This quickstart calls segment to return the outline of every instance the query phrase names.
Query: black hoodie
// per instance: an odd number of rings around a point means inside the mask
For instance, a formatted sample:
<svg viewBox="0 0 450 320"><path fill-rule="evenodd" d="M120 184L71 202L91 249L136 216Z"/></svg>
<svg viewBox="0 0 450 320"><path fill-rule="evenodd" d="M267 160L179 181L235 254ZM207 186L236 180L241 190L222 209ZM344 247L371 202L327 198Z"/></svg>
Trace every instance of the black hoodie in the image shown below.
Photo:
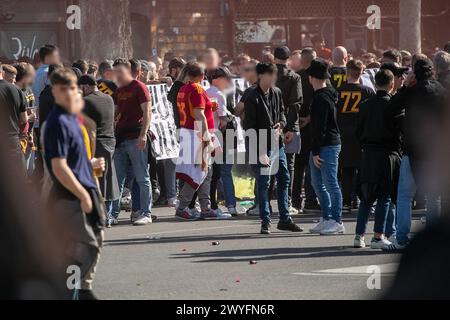
<svg viewBox="0 0 450 320"><path fill-rule="evenodd" d="M286 123L286 127L284 131L299 132L299 125L298 120L303 101L302 84L302 80L300 76L296 73L289 69L288 69L287 65L279 64L277 65L278 71L278 78L276 86L281 90L282 94L283 102L285 107Z"/></svg>
<svg viewBox="0 0 450 320"><path fill-rule="evenodd" d="M312 105L311 106L311 116L312 138L312 149L313 155L319 155L321 147L341 144L340 134L337 122L337 114L336 107L338 100L338 96L337 91L330 87L325 87L314 92Z"/></svg>
<svg viewBox="0 0 450 320"><path fill-rule="evenodd" d="M405 110L405 116L403 128L404 140L403 146L404 154L409 156L413 160L429 160L432 146L432 142L437 141L439 136L443 119L445 119L445 104L447 93L443 86L438 82L434 80L419 81L416 85L410 87L404 87L399 90L396 95L391 98L390 105L394 112Z"/></svg>

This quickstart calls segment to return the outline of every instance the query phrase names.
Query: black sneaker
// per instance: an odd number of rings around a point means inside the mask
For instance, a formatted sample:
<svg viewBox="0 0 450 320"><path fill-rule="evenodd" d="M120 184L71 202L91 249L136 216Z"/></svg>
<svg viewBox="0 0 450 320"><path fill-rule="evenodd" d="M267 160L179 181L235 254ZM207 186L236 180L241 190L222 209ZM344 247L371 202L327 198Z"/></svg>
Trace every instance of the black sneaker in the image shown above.
<svg viewBox="0 0 450 320"><path fill-rule="evenodd" d="M83 300L87 301L92 300L98 300L98 299L95 295L92 290L79 290L78 295L78 300Z"/></svg>
<svg viewBox="0 0 450 320"><path fill-rule="evenodd" d="M168 206L168 200L164 197L159 197L159 199L155 202L154 202L153 206L158 207L164 207Z"/></svg>
<svg viewBox="0 0 450 320"><path fill-rule="evenodd" d="M259 233L267 235L271 234L271 224L269 223L262 223L261 228L261 232Z"/></svg>
<svg viewBox="0 0 450 320"><path fill-rule="evenodd" d="M281 221L278 223L277 229L283 231L299 232L303 232L304 230L304 229L296 224L291 220L287 221L283 221L279 220Z"/></svg>

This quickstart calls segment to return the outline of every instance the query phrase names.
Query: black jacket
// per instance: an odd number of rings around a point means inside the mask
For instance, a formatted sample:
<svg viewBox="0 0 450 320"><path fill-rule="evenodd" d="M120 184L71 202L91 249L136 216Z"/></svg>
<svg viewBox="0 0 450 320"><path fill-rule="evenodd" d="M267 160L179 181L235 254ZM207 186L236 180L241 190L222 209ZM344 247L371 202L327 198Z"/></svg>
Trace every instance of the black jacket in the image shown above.
<svg viewBox="0 0 450 320"><path fill-rule="evenodd" d="M404 153L413 159L418 160L422 159L429 155L431 151L432 142L436 141L439 131L438 129L444 118L445 101L447 93L440 83L434 80L421 81L411 87L402 87L397 94L393 96L390 102L394 112L405 111L405 117L403 127L403 131L404 141L403 145Z"/></svg>
<svg viewBox="0 0 450 320"><path fill-rule="evenodd" d="M400 155L401 149L401 123L404 113L400 110L394 110L390 105L391 96L385 91L378 91L376 95L361 104L357 120L356 135L360 143L361 149L383 149L381 150L396 152Z"/></svg>
<svg viewBox="0 0 450 320"><path fill-rule="evenodd" d="M168 100L172 105L174 116L175 123L178 129L179 127L180 129L179 109L178 111L177 101L177 97L180 90L184 85L184 83L180 81L176 80L173 84L167 96Z"/></svg>
<svg viewBox="0 0 450 320"><path fill-rule="evenodd" d="M303 101L302 84L302 79L298 74L291 70L285 65L281 64L277 65L278 71L278 78L276 86L281 90L282 94L283 101L285 108L285 114L287 123L284 131L286 132L290 131L297 132L299 131L299 115Z"/></svg>
<svg viewBox="0 0 450 320"><path fill-rule="evenodd" d="M356 135L360 142L361 146L361 161L358 173L358 183L357 192L360 198L368 201L373 202L380 197L390 196L395 202L397 191L400 163L401 135L400 124L403 113L394 112L389 103L391 96L385 91L378 91L375 97L370 98L361 104L359 111L356 131Z"/></svg>
<svg viewBox="0 0 450 320"><path fill-rule="evenodd" d="M256 130L258 137L258 146L261 132L259 130L263 129L270 130L279 122L283 128L286 126L286 119L284 111L284 107L281 90L277 88L270 89L267 96L258 85L258 86L248 92L244 103L245 117L244 126L246 130L252 129ZM270 150L271 142L271 134L267 134L267 146ZM281 137L280 138L280 146L283 145Z"/></svg>
<svg viewBox="0 0 450 320"><path fill-rule="evenodd" d="M55 105L55 101L52 93L52 89L50 85L47 85L43 90L41 93L39 100L39 120L41 125L45 122L48 116L54 107Z"/></svg>
<svg viewBox="0 0 450 320"><path fill-rule="evenodd" d="M321 147L341 144L340 133L337 122L337 116L336 105L338 101L337 91L330 87L326 87L314 92L311 108L312 143L312 151L314 155L319 155Z"/></svg>

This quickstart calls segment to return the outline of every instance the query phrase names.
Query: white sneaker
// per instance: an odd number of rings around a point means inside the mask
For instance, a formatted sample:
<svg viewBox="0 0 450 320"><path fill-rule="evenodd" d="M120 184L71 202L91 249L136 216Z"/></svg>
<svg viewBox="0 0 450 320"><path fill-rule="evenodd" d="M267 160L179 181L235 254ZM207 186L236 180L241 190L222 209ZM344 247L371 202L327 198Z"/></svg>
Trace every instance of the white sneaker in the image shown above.
<svg viewBox="0 0 450 320"><path fill-rule="evenodd" d="M345 228L343 224L344 223L339 223L334 220L329 220L319 234L324 235L343 234L345 233Z"/></svg>
<svg viewBox="0 0 450 320"><path fill-rule="evenodd" d="M384 249L389 246L393 244L388 240L384 238L382 239L377 239L373 238L370 245L371 249Z"/></svg>
<svg viewBox="0 0 450 320"><path fill-rule="evenodd" d="M130 221L133 223L141 217L141 211L139 210L137 211L135 211L131 213L130 217Z"/></svg>
<svg viewBox="0 0 450 320"><path fill-rule="evenodd" d="M150 224L152 224L152 217L142 216L136 220L133 224L136 226L142 226Z"/></svg>
<svg viewBox="0 0 450 320"><path fill-rule="evenodd" d="M172 208L177 208L179 204L179 202L177 198L178 197L176 197L168 199L168 206Z"/></svg>
<svg viewBox="0 0 450 320"><path fill-rule="evenodd" d="M257 204L255 207L248 210L246 214L248 216L258 216L258 217L260 216L260 212L259 207Z"/></svg>
<svg viewBox="0 0 450 320"><path fill-rule="evenodd" d="M291 206L288 208L288 210L290 215L298 215L299 213L299 211L295 208Z"/></svg>
<svg viewBox="0 0 450 320"><path fill-rule="evenodd" d="M220 208L215 210L210 209L202 212L200 218L204 220L225 220L230 219L232 218L231 214L228 214L224 213Z"/></svg>
<svg viewBox="0 0 450 320"><path fill-rule="evenodd" d="M318 224L313 228L309 230L311 234L320 234L320 233L325 226L327 222L327 221L322 218L321 218Z"/></svg>
<svg viewBox="0 0 450 320"><path fill-rule="evenodd" d="M397 241L395 233L394 235L391 235L388 239L388 241L392 243L396 243Z"/></svg>
<svg viewBox="0 0 450 320"><path fill-rule="evenodd" d="M365 240L364 236L356 235L354 239L354 243L353 247L356 248L364 248L366 247Z"/></svg>

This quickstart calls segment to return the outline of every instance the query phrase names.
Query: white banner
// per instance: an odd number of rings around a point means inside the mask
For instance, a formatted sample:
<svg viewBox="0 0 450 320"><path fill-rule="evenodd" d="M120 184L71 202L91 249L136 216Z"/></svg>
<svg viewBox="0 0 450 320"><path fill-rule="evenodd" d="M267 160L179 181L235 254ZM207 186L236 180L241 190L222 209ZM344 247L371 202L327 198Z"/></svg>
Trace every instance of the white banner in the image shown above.
<svg viewBox="0 0 450 320"><path fill-rule="evenodd" d="M153 146L157 160L172 159L177 158L179 154L179 144L177 140L177 128L174 119L174 115L172 106L168 99L167 100L168 88L166 84L149 85L148 88L151 94L152 102L152 116L150 129L155 139L153 142Z"/></svg>
<svg viewBox="0 0 450 320"><path fill-rule="evenodd" d="M173 108L167 97L169 89L166 84L148 85L152 100L152 117L150 130L155 138L152 145L157 156L157 160L171 159L178 158L180 148L177 139L177 130L174 118ZM248 82L241 78L233 79L233 92L235 105L239 102L244 92L249 86ZM202 84L206 91L210 86L209 81L203 81ZM245 150L245 146L243 147L239 145L238 152L244 152L241 150ZM241 123L238 120L239 128ZM240 127L237 131L242 131Z"/></svg>

